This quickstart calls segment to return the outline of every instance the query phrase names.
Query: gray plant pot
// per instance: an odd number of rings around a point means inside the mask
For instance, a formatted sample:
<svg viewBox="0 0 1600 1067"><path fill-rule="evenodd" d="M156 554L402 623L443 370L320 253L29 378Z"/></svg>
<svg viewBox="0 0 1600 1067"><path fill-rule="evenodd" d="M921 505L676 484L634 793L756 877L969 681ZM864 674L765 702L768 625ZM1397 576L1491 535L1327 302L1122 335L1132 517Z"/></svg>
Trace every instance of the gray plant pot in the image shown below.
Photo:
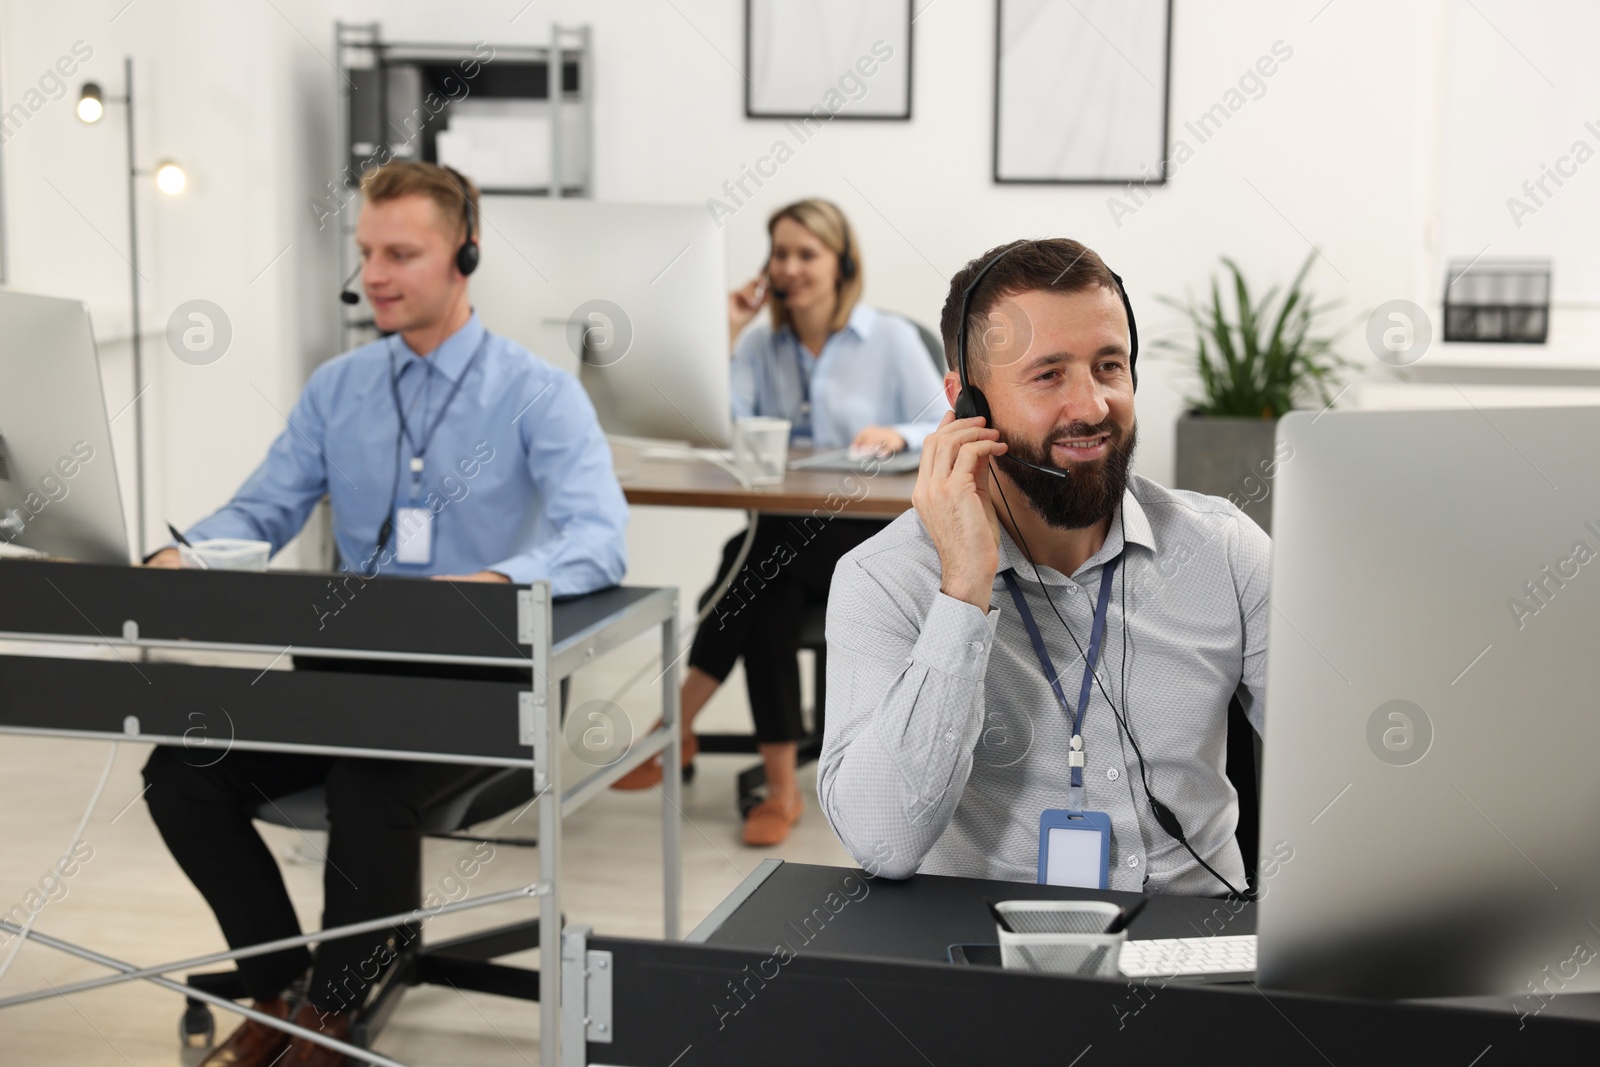
<svg viewBox="0 0 1600 1067"><path fill-rule="evenodd" d="M1230 499L1270 534L1273 479L1280 463L1274 452L1276 420L1204 416L1185 413L1176 424L1175 487Z"/></svg>

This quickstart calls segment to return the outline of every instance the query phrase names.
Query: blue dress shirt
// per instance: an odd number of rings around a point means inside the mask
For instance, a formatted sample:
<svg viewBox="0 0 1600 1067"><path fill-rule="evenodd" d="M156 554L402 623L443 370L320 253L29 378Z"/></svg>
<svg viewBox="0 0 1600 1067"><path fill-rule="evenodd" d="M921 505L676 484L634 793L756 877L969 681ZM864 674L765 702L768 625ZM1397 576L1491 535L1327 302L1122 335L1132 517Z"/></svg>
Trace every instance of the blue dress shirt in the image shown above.
<svg viewBox="0 0 1600 1067"><path fill-rule="evenodd" d="M908 321L858 303L844 328L832 334L814 359L788 326L774 334L769 322L756 323L739 338L732 360L732 404L734 417L765 416L785 418L793 422L792 438L810 437L817 449L847 447L862 429L872 425L889 426L904 438L909 449L918 449L947 409L942 380L917 330Z"/></svg>
<svg viewBox="0 0 1600 1067"><path fill-rule="evenodd" d="M587 395L573 377L541 361L513 341L486 332L476 313L428 357L417 356L398 335L370 343L328 361L312 374L281 435L229 504L185 532L190 541L221 536L269 541L275 553L299 532L319 499L329 496L341 566L358 572L418 577L495 570L519 584L547 578L555 595L579 594L619 583L624 573L627 506L612 469L610 452ZM374 556L389 503L397 489L396 508L424 508L433 513L431 563L400 563L393 558L401 535L398 522L387 553ZM419 441L446 411L425 450L423 469L415 478L410 467L415 450L402 436L390 384L394 373L412 439ZM461 387L446 410L444 403L458 381Z"/></svg>

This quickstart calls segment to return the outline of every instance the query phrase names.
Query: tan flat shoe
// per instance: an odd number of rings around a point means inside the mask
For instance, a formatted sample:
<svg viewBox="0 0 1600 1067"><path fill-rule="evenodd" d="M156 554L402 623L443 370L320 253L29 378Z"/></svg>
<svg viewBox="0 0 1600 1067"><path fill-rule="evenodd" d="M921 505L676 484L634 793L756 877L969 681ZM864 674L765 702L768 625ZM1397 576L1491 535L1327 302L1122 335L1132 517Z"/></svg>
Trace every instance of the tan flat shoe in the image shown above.
<svg viewBox="0 0 1600 1067"><path fill-rule="evenodd" d="M790 828L800 821L804 806L798 798L788 809L772 799L764 801L751 810L745 821L743 831L743 843L753 847L770 847L781 843L787 838Z"/></svg>
<svg viewBox="0 0 1600 1067"><path fill-rule="evenodd" d="M620 791L639 791L654 788L663 781L663 759L658 755L628 773L611 785L612 789ZM682 743L682 777L685 782L692 781L694 774L694 760L699 751L698 738L692 733L685 736Z"/></svg>

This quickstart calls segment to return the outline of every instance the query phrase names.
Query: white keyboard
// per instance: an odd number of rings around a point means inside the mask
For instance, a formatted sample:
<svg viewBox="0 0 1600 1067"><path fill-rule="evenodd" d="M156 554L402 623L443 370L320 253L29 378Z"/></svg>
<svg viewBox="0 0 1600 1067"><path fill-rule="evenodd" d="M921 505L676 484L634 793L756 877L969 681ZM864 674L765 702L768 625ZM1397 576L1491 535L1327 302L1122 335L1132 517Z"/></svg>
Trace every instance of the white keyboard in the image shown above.
<svg viewBox="0 0 1600 1067"><path fill-rule="evenodd" d="M1118 969L1126 976L1132 978L1157 978L1178 981L1221 982L1253 980L1255 976L1257 938L1252 935L1170 939L1128 940L1121 946Z"/></svg>

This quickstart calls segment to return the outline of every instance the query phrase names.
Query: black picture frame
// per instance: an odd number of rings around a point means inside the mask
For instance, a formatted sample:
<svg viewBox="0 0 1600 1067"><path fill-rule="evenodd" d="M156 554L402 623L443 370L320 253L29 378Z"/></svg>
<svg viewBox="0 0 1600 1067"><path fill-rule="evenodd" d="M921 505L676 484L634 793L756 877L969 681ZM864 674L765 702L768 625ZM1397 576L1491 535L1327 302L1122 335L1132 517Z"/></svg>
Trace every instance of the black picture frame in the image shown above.
<svg viewBox="0 0 1600 1067"><path fill-rule="evenodd" d="M755 3L767 0L745 0L744 9L744 117L748 119L771 120L802 120L816 118L810 111L756 111L753 99L755 80L753 73L753 11ZM906 14L904 108L903 113L889 114L851 114L844 112L833 114L829 118L853 121L908 121L912 118L914 81L914 28L916 0L905 0ZM780 0L786 4L800 4L807 0ZM874 0L857 0L862 4ZM886 3L890 0L877 0Z"/></svg>
<svg viewBox="0 0 1600 1067"><path fill-rule="evenodd" d="M1071 177L1007 177L1001 171L1003 52L1002 32L1005 6L1009 0L996 0L994 34L994 87L992 153L992 181L1000 185L1099 185L1118 186L1134 183L1144 186L1157 186L1166 184L1170 176L1168 152L1170 142L1173 0L1165 0L1165 31L1162 44L1163 52L1160 93L1161 127L1156 176L1138 174Z"/></svg>

